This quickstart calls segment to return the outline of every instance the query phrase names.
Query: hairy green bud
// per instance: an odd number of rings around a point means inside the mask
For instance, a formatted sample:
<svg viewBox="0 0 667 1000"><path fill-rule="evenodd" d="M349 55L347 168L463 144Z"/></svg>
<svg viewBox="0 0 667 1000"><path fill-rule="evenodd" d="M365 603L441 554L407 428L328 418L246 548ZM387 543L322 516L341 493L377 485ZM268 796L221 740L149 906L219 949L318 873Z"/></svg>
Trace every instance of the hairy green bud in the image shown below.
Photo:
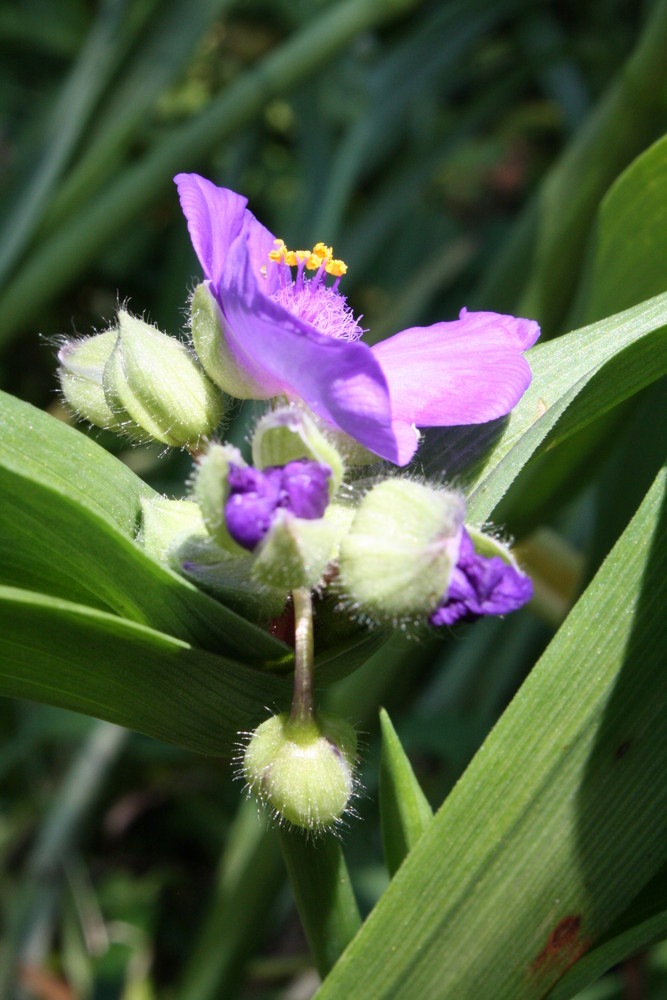
<svg viewBox="0 0 667 1000"><path fill-rule="evenodd" d="M223 406L220 394L182 343L121 309L118 316L119 330L117 340L104 369L103 386L107 403L113 414L126 415L150 438L173 447L196 447L201 439L214 431L221 419Z"/></svg>
<svg viewBox="0 0 667 1000"><path fill-rule="evenodd" d="M285 820L297 827L318 833L331 829L339 823L347 808L355 788L356 734L352 726L325 713L305 722L294 722L286 712L264 722L251 735L241 760L241 772L251 793L273 810L274 817L280 821Z"/></svg>
<svg viewBox="0 0 667 1000"><path fill-rule="evenodd" d="M59 362L58 375L64 397L75 413L95 426L118 432L127 432L139 440L142 436L141 428L133 422L126 412L112 410L107 401L103 386L103 376L104 370L118 339L118 330L109 331L79 340L67 341L60 350L58 356Z"/></svg>
<svg viewBox="0 0 667 1000"><path fill-rule="evenodd" d="M393 478L374 486L362 501L349 530L340 543L338 587L348 602L362 614L374 619L394 621L423 617L434 611L447 591L452 571L457 561L465 507L462 497L447 489L423 485L409 480Z"/></svg>

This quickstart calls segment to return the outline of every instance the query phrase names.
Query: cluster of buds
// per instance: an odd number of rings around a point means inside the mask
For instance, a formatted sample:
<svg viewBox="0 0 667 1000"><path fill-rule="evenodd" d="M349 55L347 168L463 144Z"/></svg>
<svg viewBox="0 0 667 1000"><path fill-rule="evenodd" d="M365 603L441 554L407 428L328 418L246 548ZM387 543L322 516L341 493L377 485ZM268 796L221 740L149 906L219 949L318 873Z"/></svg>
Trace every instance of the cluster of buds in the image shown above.
<svg viewBox="0 0 667 1000"><path fill-rule="evenodd" d="M65 342L59 353L59 377L64 397L75 413L96 426L125 434L135 441L156 441L169 446L196 450L202 440L214 432L222 417L223 407L222 397L188 348L176 339L161 332L155 327L121 309L114 329L83 339Z"/></svg>
<svg viewBox="0 0 667 1000"><path fill-rule="evenodd" d="M312 831L328 830L339 823L355 791L356 734L346 722L316 713L314 698L312 592L331 592L346 615L362 622L440 626L517 609L529 599L533 589L506 546L465 524L465 499L456 491L395 474L366 477L362 466L375 458L296 402L277 406L261 417L252 435L250 464L237 448L212 439L222 415L222 389L243 396L242 376L221 349L219 310L205 286L200 286L192 301L195 352L121 309L114 329L61 347L59 373L63 394L74 411L95 425L124 433L139 441L151 440L192 450L196 459L189 500L145 500L141 540L146 550L247 616L266 623L281 614L290 600L295 612L295 691L292 712L270 718L245 740L239 766L249 790L280 819ZM318 245L304 258L305 266L338 267L327 247Z"/></svg>

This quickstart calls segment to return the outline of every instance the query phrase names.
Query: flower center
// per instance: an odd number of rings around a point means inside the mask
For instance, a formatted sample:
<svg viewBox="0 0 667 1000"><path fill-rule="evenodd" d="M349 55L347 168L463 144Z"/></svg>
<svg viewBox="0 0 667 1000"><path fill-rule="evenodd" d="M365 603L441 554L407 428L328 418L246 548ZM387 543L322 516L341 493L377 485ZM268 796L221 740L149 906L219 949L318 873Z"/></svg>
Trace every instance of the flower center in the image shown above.
<svg viewBox="0 0 667 1000"><path fill-rule="evenodd" d="M312 250L289 251L282 240L276 240L276 249L269 253L269 259L280 268L280 286L271 297L293 315L312 326L321 334L343 340L352 341L358 340L364 332L349 306L345 296L338 291L340 279L347 271L347 265L341 260L333 258L333 249L322 243L317 243ZM336 279L332 285L326 285L326 275L331 275ZM292 280L291 267L297 267L296 279ZM304 271L315 271L313 277L306 277Z"/></svg>

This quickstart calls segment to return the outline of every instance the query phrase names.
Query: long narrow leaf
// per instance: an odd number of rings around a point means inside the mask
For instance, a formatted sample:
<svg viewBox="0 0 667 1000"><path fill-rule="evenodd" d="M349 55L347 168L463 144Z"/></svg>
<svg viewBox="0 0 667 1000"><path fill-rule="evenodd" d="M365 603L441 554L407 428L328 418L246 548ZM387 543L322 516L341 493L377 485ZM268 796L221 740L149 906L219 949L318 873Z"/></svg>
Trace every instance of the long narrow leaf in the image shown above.
<svg viewBox="0 0 667 1000"><path fill-rule="evenodd" d="M289 703L290 685L286 680L195 648L171 636L96 610L43 595L8 587L0 587L0 695L26 698L86 713L200 753L230 755L237 732L254 727L265 714L265 706L281 708Z"/></svg>
<svg viewBox="0 0 667 1000"><path fill-rule="evenodd" d="M318 993L318 998L379 998L511 996L515 1000L541 997L595 943L667 859L667 791L663 779L667 761L667 735L661 721L667 708L667 676L664 671L665 621L660 615L666 588L665 474L662 470L631 523L441 810L398 872L386 893Z"/></svg>

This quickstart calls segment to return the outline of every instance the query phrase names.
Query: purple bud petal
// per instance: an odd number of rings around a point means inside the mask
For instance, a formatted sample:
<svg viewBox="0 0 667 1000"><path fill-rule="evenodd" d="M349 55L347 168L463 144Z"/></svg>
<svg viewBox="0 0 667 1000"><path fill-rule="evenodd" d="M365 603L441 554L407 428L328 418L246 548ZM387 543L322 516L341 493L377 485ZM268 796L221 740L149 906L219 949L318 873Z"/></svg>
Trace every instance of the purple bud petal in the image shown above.
<svg viewBox="0 0 667 1000"><path fill-rule="evenodd" d="M307 460L292 461L283 467L269 467L263 470L243 468L230 464L228 481L230 494L225 506L225 516L228 530L233 539L244 548L252 550L259 544L268 532L279 509L284 509L301 518L316 519L323 515L329 500L329 480L332 472L327 466Z"/></svg>
<svg viewBox="0 0 667 1000"><path fill-rule="evenodd" d="M322 517L328 504L329 496L329 481L331 477L331 471L328 466L311 461L300 460L289 462L283 469L282 486L285 496L285 502L281 505L286 507L298 517L306 519L316 519Z"/></svg>
<svg viewBox="0 0 667 1000"><path fill-rule="evenodd" d="M229 471L230 495L225 506L225 516L228 530L233 539L244 548L251 550L260 542L270 528L280 497L280 470L267 470L261 472L252 468L239 468L230 464Z"/></svg>
<svg viewBox="0 0 667 1000"><path fill-rule="evenodd" d="M501 615L518 609L531 599L533 591L531 579L497 556L489 558L478 554L475 550L469 534L463 529L458 563L452 574L445 603L430 617L430 623L436 626L453 624L458 621L471 621L482 615Z"/></svg>

